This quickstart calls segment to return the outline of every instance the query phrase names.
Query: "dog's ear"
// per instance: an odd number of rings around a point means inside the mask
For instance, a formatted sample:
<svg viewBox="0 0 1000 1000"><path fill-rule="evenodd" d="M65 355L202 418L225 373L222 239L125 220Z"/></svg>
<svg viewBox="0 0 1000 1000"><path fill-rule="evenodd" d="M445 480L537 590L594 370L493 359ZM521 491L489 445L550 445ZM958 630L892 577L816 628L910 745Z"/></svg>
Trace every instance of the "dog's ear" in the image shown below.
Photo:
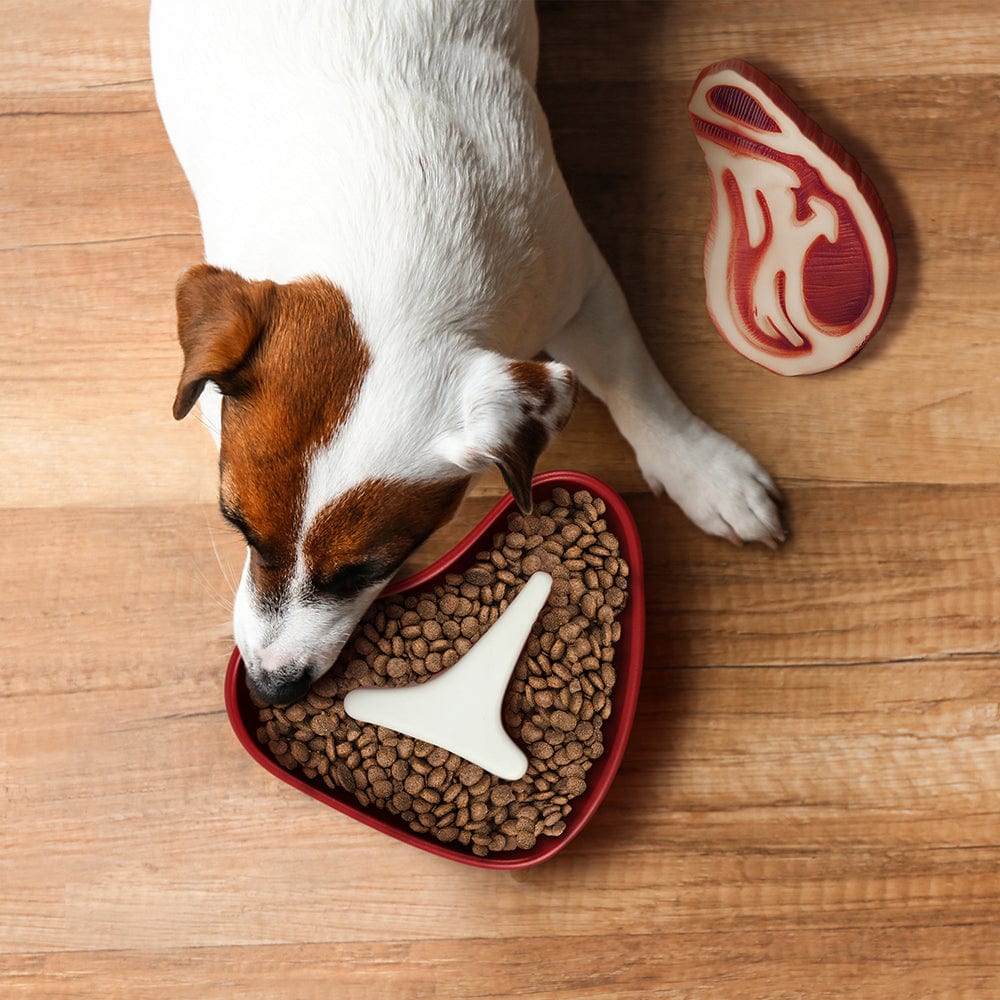
<svg viewBox="0 0 1000 1000"><path fill-rule="evenodd" d="M577 379L566 366L553 362L513 361L488 352L482 352L475 357L465 373L461 409L461 428L442 439L442 450L449 461L468 472L481 471L492 463L497 465L520 510L529 514L532 508L531 480L539 455L569 418L578 390Z"/></svg>
<svg viewBox="0 0 1000 1000"><path fill-rule="evenodd" d="M234 272L200 263L188 269L178 281L176 296L179 340L184 353L184 364L173 408L174 419L182 419L191 409L209 380L215 382L224 394L231 394L237 389L239 372L268 321L275 287L272 281L246 281Z"/></svg>

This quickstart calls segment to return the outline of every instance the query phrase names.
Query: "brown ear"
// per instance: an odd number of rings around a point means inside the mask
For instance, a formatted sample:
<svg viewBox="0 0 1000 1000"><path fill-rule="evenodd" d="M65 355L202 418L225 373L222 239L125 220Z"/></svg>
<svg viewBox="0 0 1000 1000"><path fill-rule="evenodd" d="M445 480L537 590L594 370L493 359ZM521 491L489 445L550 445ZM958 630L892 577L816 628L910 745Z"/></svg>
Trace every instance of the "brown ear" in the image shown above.
<svg viewBox="0 0 1000 1000"><path fill-rule="evenodd" d="M492 464L497 465L521 512L529 513L532 507L531 480L539 456L554 435L566 424L574 403L578 386L576 378L566 366L553 362L515 361L487 351L482 351L467 361L461 370L464 383L460 427L440 438L437 444L445 458L464 471L477 473Z"/></svg>
<svg viewBox="0 0 1000 1000"><path fill-rule="evenodd" d="M533 505L531 483L537 459L547 444L548 438L541 423L533 418L529 418L522 424L509 444L498 450L495 462L521 513L526 515L532 513Z"/></svg>
<svg viewBox="0 0 1000 1000"><path fill-rule="evenodd" d="M209 380L215 382L224 394L232 394L238 386L238 374L268 321L275 286L273 282L246 281L234 272L200 263L188 269L179 280L176 293L179 340L184 353L184 364L173 408L173 416L179 420L188 414Z"/></svg>
<svg viewBox="0 0 1000 1000"><path fill-rule="evenodd" d="M526 515L533 509L531 481L540 454L568 420L578 392L578 381L572 371L565 366L554 362L516 361L508 364L508 372L513 378L522 415L511 438L496 450L493 457L521 512Z"/></svg>

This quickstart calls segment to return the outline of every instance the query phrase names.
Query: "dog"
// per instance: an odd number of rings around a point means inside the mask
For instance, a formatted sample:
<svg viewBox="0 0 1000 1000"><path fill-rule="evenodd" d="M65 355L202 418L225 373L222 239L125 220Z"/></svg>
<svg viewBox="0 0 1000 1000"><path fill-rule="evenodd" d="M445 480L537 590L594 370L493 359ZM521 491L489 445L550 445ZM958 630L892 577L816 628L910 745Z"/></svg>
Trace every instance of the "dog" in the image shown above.
<svg viewBox="0 0 1000 1000"><path fill-rule="evenodd" d="M206 258L182 274L176 290L178 334L184 358L173 414L181 419L198 403L219 448L221 512L245 537L249 549L234 604L234 630L252 692L272 704L295 700L331 666L359 619L405 558L456 510L473 475L496 464L522 511L531 509L531 479L537 458L570 415L579 382L607 405L652 490L668 494L698 527L732 541L777 544L784 536L776 486L753 457L689 412L655 368L613 274L578 216L554 157L548 126L534 91L539 37L533 4L495 0L153 0L150 16L151 59L157 100L167 133L197 201Z"/></svg>

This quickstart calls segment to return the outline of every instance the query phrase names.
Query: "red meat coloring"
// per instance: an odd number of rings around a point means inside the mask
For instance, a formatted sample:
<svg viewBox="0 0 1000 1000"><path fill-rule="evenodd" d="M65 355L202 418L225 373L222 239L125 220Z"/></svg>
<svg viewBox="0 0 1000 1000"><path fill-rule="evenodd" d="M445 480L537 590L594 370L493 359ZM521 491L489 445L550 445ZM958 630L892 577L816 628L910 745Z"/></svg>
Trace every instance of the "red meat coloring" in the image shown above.
<svg viewBox="0 0 1000 1000"><path fill-rule="evenodd" d="M889 222L877 193L854 159L790 101L770 79L745 62L729 59L707 67L697 78L689 104L689 113L711 177L713 193L712 217L705 245L704 267L708 311L721 334L741 354L776 373L788 375L811 374L838 366L858 352L885 319L894 289L896 263Z"/></svg>

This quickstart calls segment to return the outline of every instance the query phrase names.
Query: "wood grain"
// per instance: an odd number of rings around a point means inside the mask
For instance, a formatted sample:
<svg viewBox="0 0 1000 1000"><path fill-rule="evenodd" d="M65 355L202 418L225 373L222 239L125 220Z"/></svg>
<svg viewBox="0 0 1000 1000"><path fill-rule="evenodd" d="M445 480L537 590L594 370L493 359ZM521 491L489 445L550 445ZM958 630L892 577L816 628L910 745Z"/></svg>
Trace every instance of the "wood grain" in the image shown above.
<svg viewBox="0 0 1000 1000"><path fill-rule="evenodd" d="M148 67L145 3L109 0L85 6L56 3L0 3L0 517L0 996L81 997L593 998L994 997L1000 995L1000 396L997 392L1000 244L996 226L1000 12L986 0L822 3L542 2L540 93L568 181L582 213L619 275L657 361L697 411L755 451L787 493L791 539L781 552L736 548L701 536L668 501L651 497L604 409L586 396L540 466L590 471L626 495L642 534L648 585L647 656L639 711L622 770L589 828L555 860L516 876L455 866L370 832L269 777L237 745L222 710L222 673L232 644L228 612L242 545L217 515L213 446L195 419L177 425L169 413L180 365L172 311L174 277L202 252L194 204L159 122ZM887 202L901 263L897 298L886 326L855 361L828 376L783 380L751 365L723 344L704 311L700 253L710 210L708 180L685 113L688 90L701 66L731 55L759 65L862 162ZM415 570L462 536L503 491L497 474L479 479L456 519L407 564Z"/></svg>

